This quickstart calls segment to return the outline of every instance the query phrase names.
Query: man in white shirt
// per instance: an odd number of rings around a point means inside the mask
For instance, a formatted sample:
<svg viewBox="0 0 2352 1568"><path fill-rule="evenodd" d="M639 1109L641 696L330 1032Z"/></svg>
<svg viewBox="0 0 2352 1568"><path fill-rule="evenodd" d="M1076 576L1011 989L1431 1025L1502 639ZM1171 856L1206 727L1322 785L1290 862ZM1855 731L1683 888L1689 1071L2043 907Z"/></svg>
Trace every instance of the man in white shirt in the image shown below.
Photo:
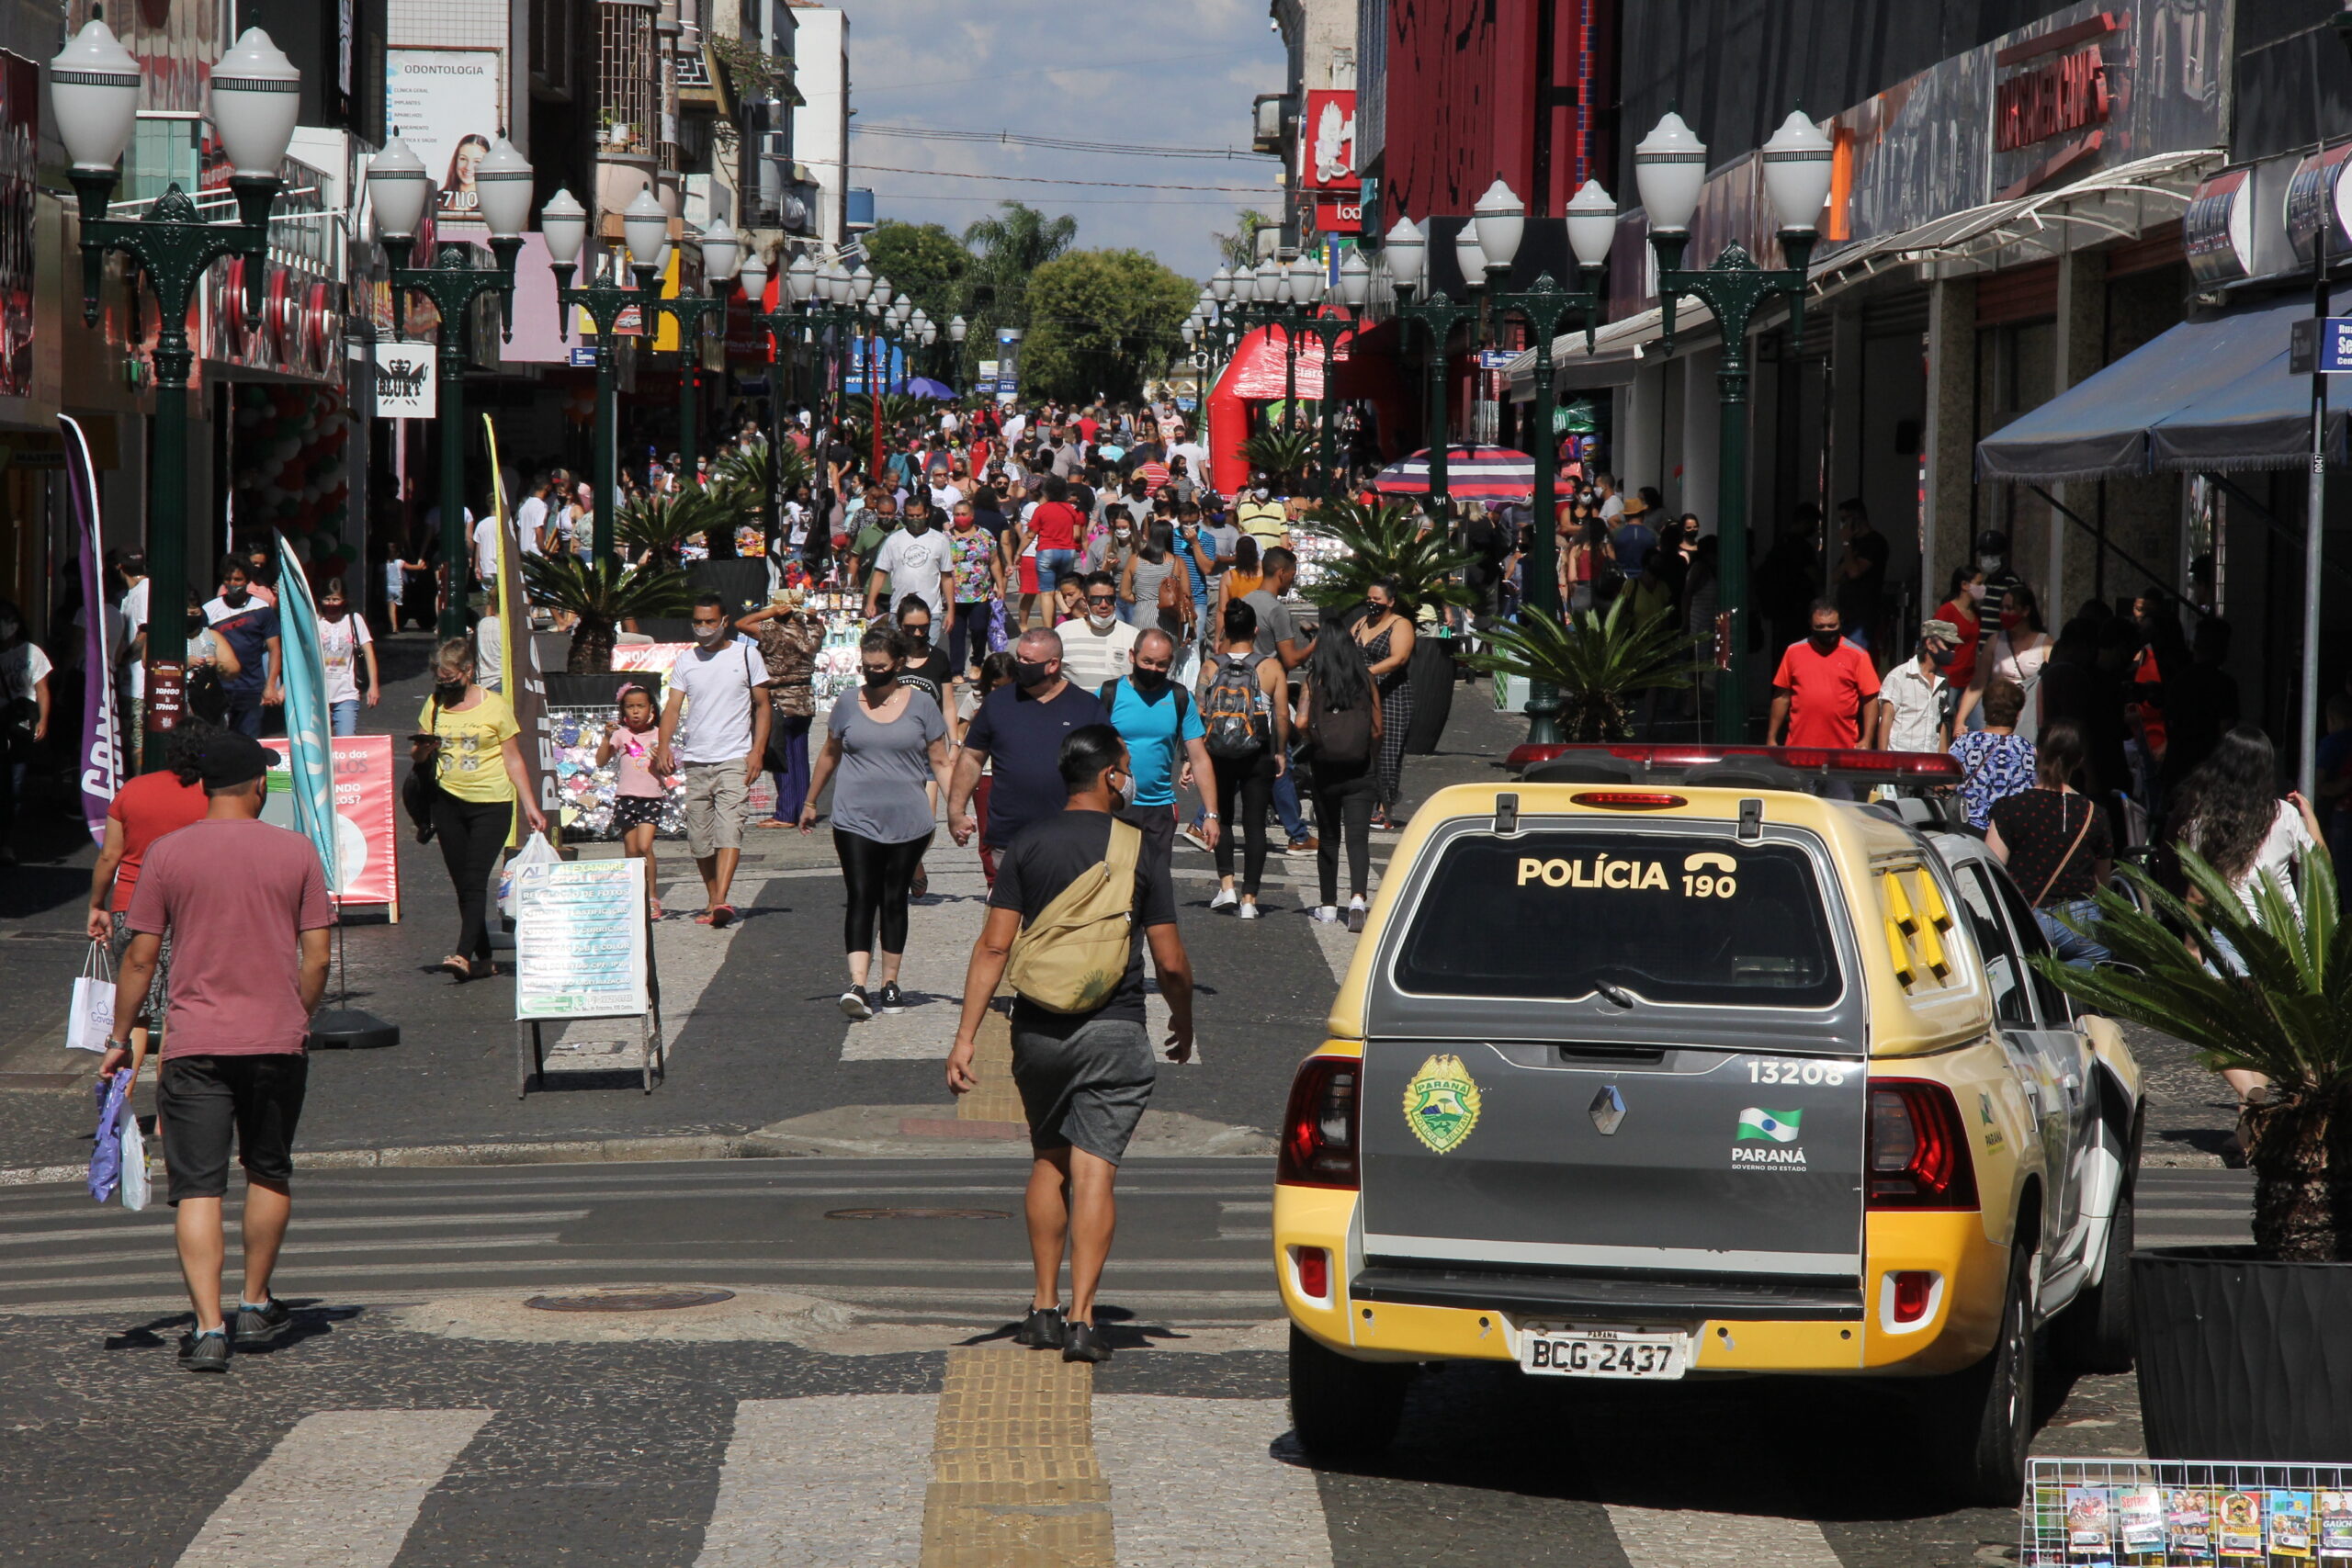
<svg viewBox="0 0 2352 1568"><path fill-rule="evenodd" d="M1962 638L1956 625L1932 618L1924 623L1917 657L1888 671L1878 694L1880 729L1886 750L1943 753L1951 744L1952 697L1942 670L1951 662Z"/></svg>
<svg viewBox="0 0 2352 1568"><path fill-rule="evenodd" d="M1002 424L1002 436L1008 449L1017 446L1028 426L1028 417L1016 407L1014 411L1005 418Z"/></svg>
<svg viewBox="0 0 2352 1568"><path fill-rule="evenodd" d="M548 526L548 497L551 485L550 478L543 473L535 476L527 493L517 508L515 515L520 547L526 554L539 554L542 547L542 536Z"/></svg>
<svg viewBox="0 0 2352 1568"><path fill-rule="evenodd" d="M1620 492L1620 482L1616 476L1604 474L1596 479L1596 489L1600 497L1600 517L1612 531L1618 520L1625 513L1625 503Z"/></svg>
<svg viewBox="0 0 2352 1568"><path fill-rule="evenodd" d="M1204 446L1190 438L1180 421L1175 426L1175 434L1167 447L1167 458L1171 466L1180 457L1184 459L1187 468L1198 482L1204 482L1207 472L1208 455Z"/></svg>
<svg viewBox="0 0 2352 1568"><path fill-rule="evenodd" d="M1097 571L1083 578L1084 618L1064 623L1057 629L1063 642L1063 676L1088 694L1097 694L1107 682L1125 679L1132 671L1134 649L1140 635L1138 627L1117 619L1117 582L1109 573Z"/></svg>
<svg viewBox="0 0 2352 1568"><path fill-rule="evenodd" d="M756 689L768 683L765 662L752 641L734 638L723 598L707 592L696 598L691 615L695 646L673 663L653 761L656 773L684 772L685 820L690 848L706 887L707 909L695 922L719 930L738 919L728 897L739 859L751 784L760 772L770 731L772 704ZM692 717L684 742L673 749L683 708L692 704Z"/></svg>
<svg viewBox="0 0 2352 1568"><path fill-rule="evenodd" d="M151 590L144 554L136 551L126 554L119 568L128 585L119 603L122 633L120 678L129 697L131 720L127 739L127 753L135 767L137 750L142 741L145 690L144 663Z"/></svg>
<svg viewBox="0 0 2352 1568"><path fill-rule="evenodd" d="M936 514L918 497L909 503L902 526L886 536L876 553L867 589L866 616L870 620L910 593L922 599L932 612L935 622L943 630L952 626L955 598L953 585L953 547L944 533L933 525Z"/></svg>
<svg viewBox="0 0 2352 1568"><path fill-rule="evenodd" d="M473 546L477 581L485 592L494 592L498 567L498 525L495 514L485 515L477 522L469 509L467 516Z"/></svg>

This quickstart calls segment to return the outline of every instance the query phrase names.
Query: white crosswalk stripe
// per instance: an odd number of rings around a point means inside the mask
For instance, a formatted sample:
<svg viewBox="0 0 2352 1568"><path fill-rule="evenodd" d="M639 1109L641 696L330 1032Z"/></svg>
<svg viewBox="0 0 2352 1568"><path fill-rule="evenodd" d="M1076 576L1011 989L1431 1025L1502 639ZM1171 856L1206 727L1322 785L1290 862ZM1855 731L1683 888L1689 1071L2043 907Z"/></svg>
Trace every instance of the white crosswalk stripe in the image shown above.
<svg viewBox="0 0 2352 1568"><path fill-rule="evenodd" d="M309 1416L291 1427L268 1456L212 1514L178 1561L178 1568L390 1568L428 1495L492 1414L488 1409L334 1411Z"/></svg>
<svg viewBox="0 0 2352 1568"><path fill-rule="evenodd" d="M929 1483L938 1399L935 1395L822 1395L741 1401L697 1568L913 1568L920 1559L926 1489Z"/></svg>
<svg viewBox="0 0 2352 1568"><path fill-rule="evenodd" d="M1631 1568L1753 1568L1763 1563L1777 1568L1842 1568L1818 1525L1807 1520L1685 1510L1661 1510L1611 1504L1607 1512Z"/></svg>
<svg viewBox="0 0 2352 1568"><path fill-rule="evenodd" d="M1328 1568L1332 1561L1329 1530L1313 1472L1274 1459L1269 1448L1291 1427L1283 1401L1098 1394L1092 1400L1092 1438L1103 1474L1111 1482L1114 1534L1120 1568ZM1233 1529L1235 1520L1248 1520L1245 1531ZM1217 1500L1213 1509L1201 1506L1211 1495Z"/></svg>

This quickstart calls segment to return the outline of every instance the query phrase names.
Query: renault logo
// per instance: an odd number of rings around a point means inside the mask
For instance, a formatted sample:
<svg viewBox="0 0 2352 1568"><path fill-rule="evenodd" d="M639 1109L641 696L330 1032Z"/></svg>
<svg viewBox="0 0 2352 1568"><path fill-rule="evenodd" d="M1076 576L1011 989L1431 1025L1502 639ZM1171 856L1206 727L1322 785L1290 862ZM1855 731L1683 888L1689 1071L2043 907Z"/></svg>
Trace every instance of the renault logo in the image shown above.
<svg viewBox="0 0 2352 1568"><path fill-rule="evenodd" d="M1608 1085L1599 1090L1590 1104L1589 1113L1598 1131L1604 1135L1613 1134L1626 1113L1625 1101L1615 1085Z"/></svg>

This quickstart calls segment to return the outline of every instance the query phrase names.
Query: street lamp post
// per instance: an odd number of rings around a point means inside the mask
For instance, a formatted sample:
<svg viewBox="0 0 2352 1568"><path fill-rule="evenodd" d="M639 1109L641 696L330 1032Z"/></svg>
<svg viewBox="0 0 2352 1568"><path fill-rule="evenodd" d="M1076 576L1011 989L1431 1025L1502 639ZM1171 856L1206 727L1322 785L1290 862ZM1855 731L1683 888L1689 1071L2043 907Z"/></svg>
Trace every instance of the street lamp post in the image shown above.
<svg viewBox="0 0 2352 1568"><path fill-rule="evenodd" d="M503 324L511 329L511 292L532 189L533 168L503 136L476 168L481 213L489 231L494 266L481 268L472 243L458 242L440 243L431 266L411 266L414 237L433 189L424 165L396 133L371 164L366 179L395 299L410 289L425 295L438 313L435 424L439 427L441 542L447 585L437 626L442 638L462 637L466 631L463 572L471 558L465 521L464 456L469 436L463 397L473 305L485 293L501 296Z"/></svg>
<svg viewBox="0 0 2352 1568"><path fill-rule="evenodd" d="M186 654L187 389L195 357L185 326L190 306L213 262L228 256L266 257L269 212L282 184L279 173L298 115L300 74L263 31L249 28L210 71L209 115L231 160L238 219L226 224L207 221L176 182L138 220L114 220L108 214L121 158L134 128L141 84L137 62L102 21L94 19L51 61L51 93L81 220L85 326L97 324L104 254L119 251L137 263L155 292L158 308L155 405L147 554L152 588L147 632L148 701L139 761L146 772L167 766L168 734L181 716ZM245 278L250 312L259 313L265 268L254 265Z"/></svg>
<svg viewBox="0 0 2352 1568"><path fill-rule="evenodd" d="M741 245L733 230L724 218L716 219L699 240L705 285L718 284L718 292L647 300L646 324L650 332L655 320L665 313L676 323L680 338L681 369L679 416L681 482L692 481L697 474L698 443L698 389L704 320L715 315L722 317L729 302L730 284L741 265Z"/></svg>
<svg viewBox="0 0 2352 1568"><path fill-rule="evenodd" d="M1754 314L1776 295L1791 299L1792 338L1802 336L1803 303L1817 218L1832 181L1834 144L1801 113L1792 113L1760 151L1767 193L1781 223L1778 237L1787 267L1761 268L1737 241L1727 243L1705 269L1684 269L1684 254L1706 170L1706 147L1671 110L1634 151L1635 173L1656 255L1666 351L1671 355L1677 299L1687 296L1707 306L1718 321L1722 341L1718 384L1720 415L1718 494L1719 661L1715 739L1733 744L1747 739L1746 624L1749 583L1747 511L1747 404L1749 375L1746 334Z"/></svg>
<svg viewBox="0 0 2352 1568"><path fill-rule="evenodd" d="M961 383L962 351L968 335L968 323L959 313L952 317L946 330L952 346L949 356L951 389L961 394Z"/></svg>
<svg viewBox="0 0 2352 1568"><path fill-rule="evenodd" d="M1456 324L1478 316L1476 305L1455 305L1442 291L1432 288L1418 305L1414 301L1425 269L1427 239L1419 226L1401 217L1385 237L1384 253L1396 297L1396 315L1420 323L1428 334L1425 443L1428 459L1428 493L1426 506L1433 526L1446 528L1448 429L1445 378L1448 342Z"/></svg>
<svg viewBox="0 0 2352 1568"><path fill-rule="evenodd" d="M640 325L649 318L642 308L660 298L656 279L668 250L667 216L649 186L622 211L624 241L637 281L635 288L610 283L571 287L586 234L588 214L567 191L560 191L542 208L541 224L558 286L560 335L568 339L571 308L585 310L595 329L596 398L594 451L595 514L593 548L595 558L609 561L615 558L615 512L617 487L613 355L620 316L633 307L640 310ZM610 262L616 271L620 254L615 252Z"/></svg>
<svg viewBox="0 0 2352 1568"><path fill-rule="evenodd" d="M1562 289L1547 273L1521 291L1487 290L1496 330L1513 310L1527 320L1534 352L1533 513L1522 603L1530 613L1557 620L1564 614L1558 590L1556 520L1556 437L1552 430L1555 401L1553 342L1567 316L1581 315L1589 344L1604 310L1603 276L1616 222L1614 201L1598 183L1589 180L1569 205L1565 224L1579 274L1579 289ZM1516 256L1526 220L1519 200L1499 177L1476 207L1473 226L1486 266L1498 284ZM1562 741L1559 691L1549 682L1533 682L1527 705L1530 743Z"/></svg>

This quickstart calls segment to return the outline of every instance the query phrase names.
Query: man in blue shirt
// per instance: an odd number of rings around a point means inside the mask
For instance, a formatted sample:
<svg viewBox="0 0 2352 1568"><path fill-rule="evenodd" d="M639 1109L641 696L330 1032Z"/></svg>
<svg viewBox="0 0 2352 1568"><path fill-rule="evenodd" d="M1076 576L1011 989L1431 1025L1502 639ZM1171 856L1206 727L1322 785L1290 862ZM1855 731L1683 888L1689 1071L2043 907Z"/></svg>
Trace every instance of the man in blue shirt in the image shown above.
<svg viewBox="0 0 2352 1568"><path fill-rule="evenodd" d="M1186 692L1170 680L1177 648L1167 632L1154 627L1142 633L1134 647L1130 674L1104 684L1098 694L1106 720L1125 742L1130 759L1131 794L1119 816L1144 831L1144 853L1163 869L1172 862L1178 758L1181 751L1190 778L1203 782L1214 778L1204 741L1205 730ZM1210 848L1215 848L1220 825L1214 810L1205 812L1202 834Z"/></svg>
<svg viewBox="0 0 2352 1568"><path fill-rule="evenodd" d="M226 727L255 739L262 733L262 707L282 705L279 622L276 610L253 592L245 563L232 556L222 563L220 594L202 607L209 629L228 642L239 660L241 672L221 682Z"/></svg>
<svg viewBox="0 0 2352 1568"><path fill-rule="evenodd" d="M1629 580L1641 576L1649 554L1657 546L1657 536L1644 519L1649 508L1639 499L1626 502L1623 518L1611 533L1611 545L1618 570Z"/></svg>

